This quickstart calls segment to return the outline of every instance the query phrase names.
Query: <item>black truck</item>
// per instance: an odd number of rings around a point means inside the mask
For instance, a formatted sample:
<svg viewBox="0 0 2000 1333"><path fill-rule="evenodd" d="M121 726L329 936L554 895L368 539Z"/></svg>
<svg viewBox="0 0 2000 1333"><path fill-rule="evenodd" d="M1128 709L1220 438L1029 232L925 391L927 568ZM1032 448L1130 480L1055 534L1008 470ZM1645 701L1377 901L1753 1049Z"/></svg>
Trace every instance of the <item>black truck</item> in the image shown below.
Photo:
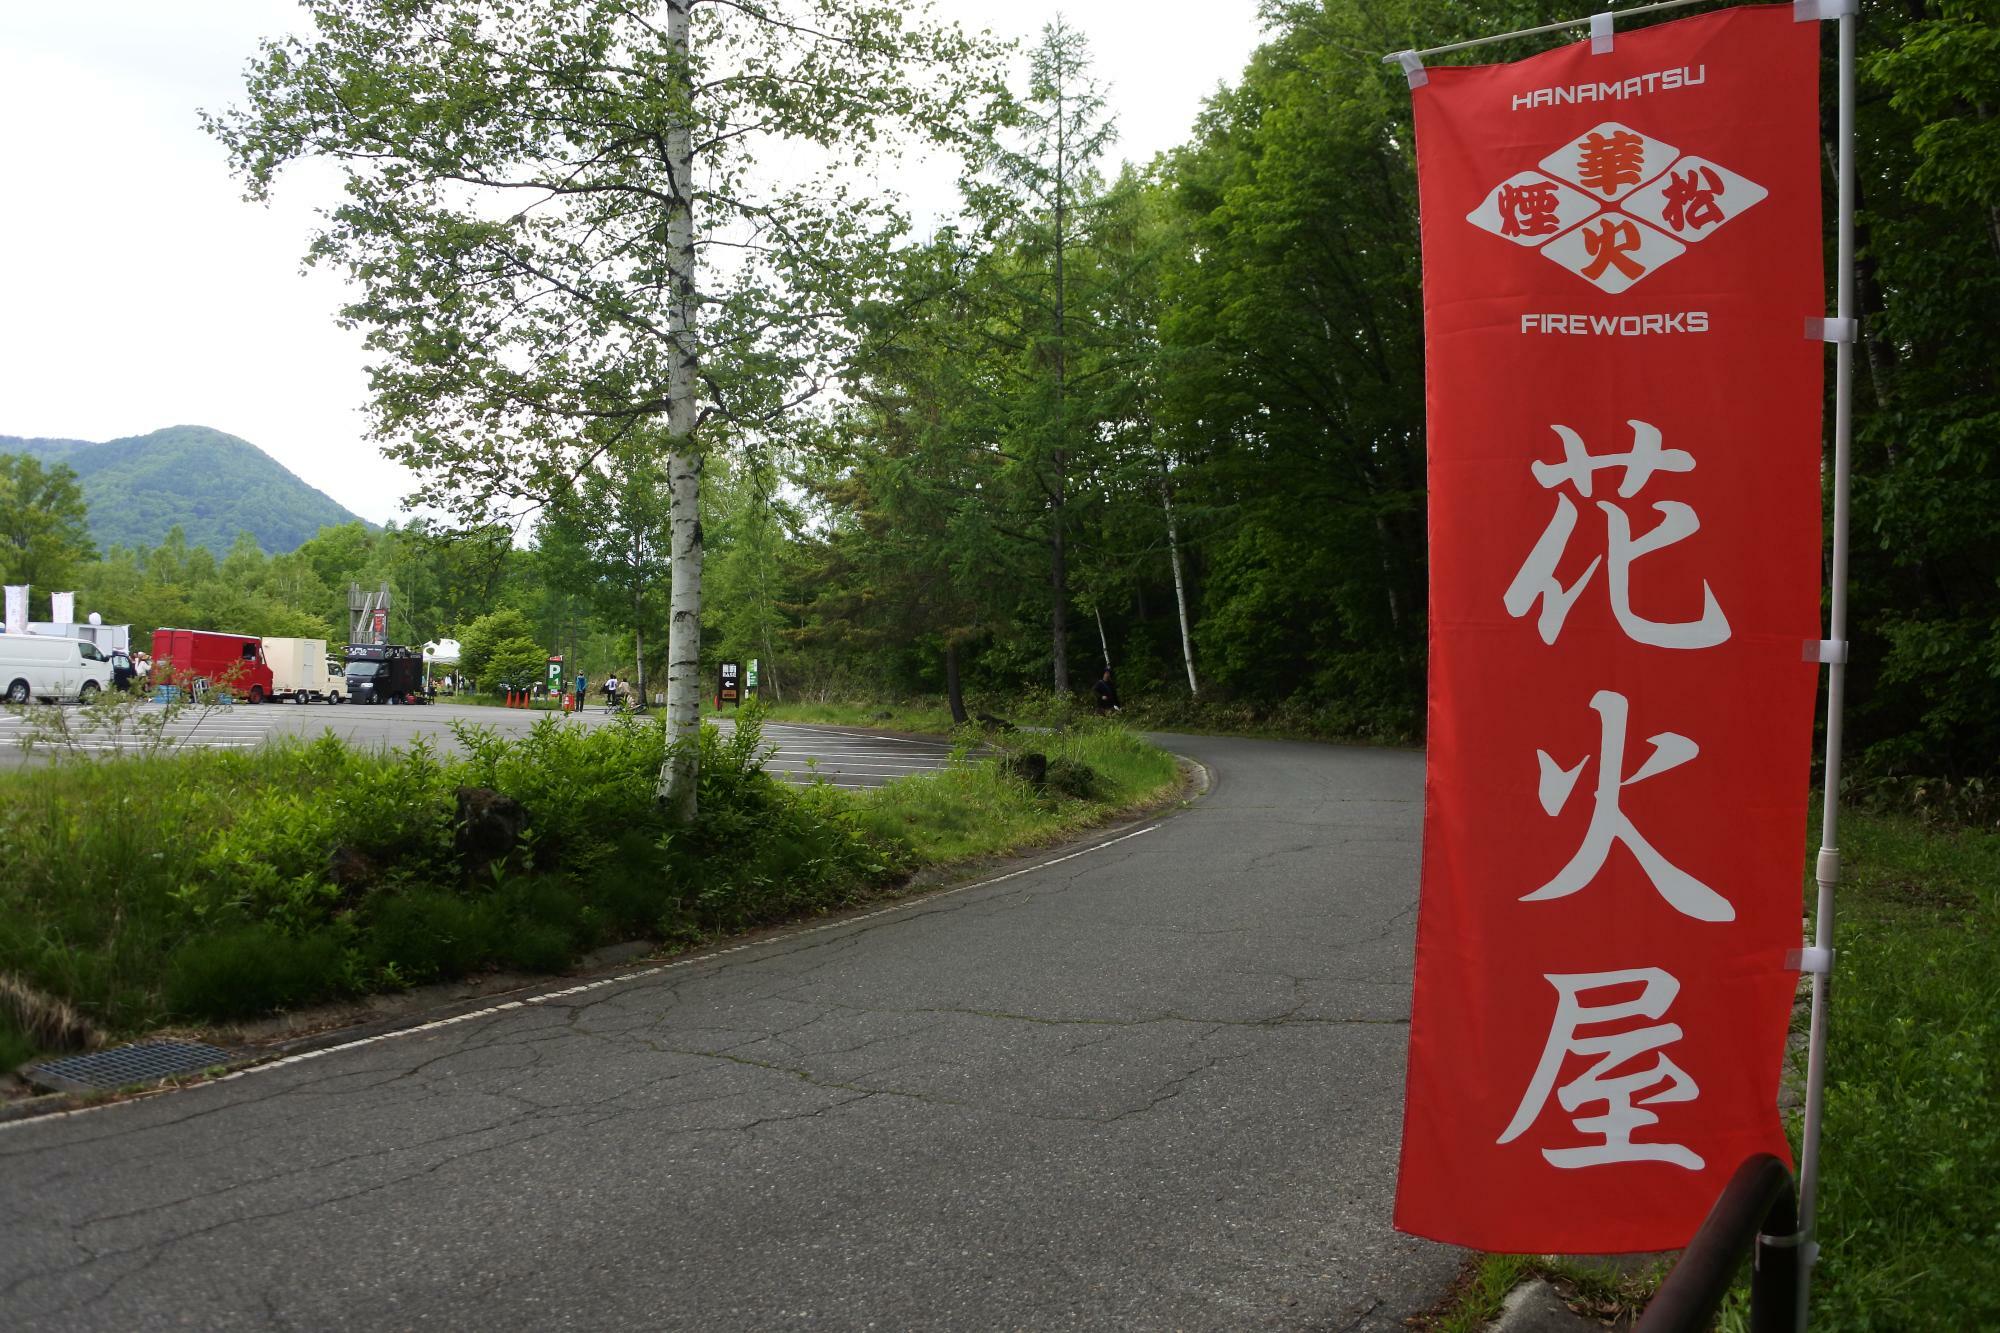
<svg viewBox="0 0 2000 1333"><path fill-rule="evenodd" d="M420 650L396 645L350 644L346 648L344 673L349 701L356 704L418 704L428 702L424 677L424 664Z"/></svg>

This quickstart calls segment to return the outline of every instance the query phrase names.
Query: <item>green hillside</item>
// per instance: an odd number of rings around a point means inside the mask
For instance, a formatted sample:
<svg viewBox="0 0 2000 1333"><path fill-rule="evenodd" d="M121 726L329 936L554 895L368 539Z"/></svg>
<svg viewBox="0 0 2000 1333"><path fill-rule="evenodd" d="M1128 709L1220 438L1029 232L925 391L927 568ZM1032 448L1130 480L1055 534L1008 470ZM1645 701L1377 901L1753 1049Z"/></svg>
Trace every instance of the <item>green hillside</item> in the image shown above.
<svg viewBox="0 0 2000 1333"><path fill-rule="evenodd" d="M176 523L181 526L189 542L223 554L241 531L249 531L268 554L289 552L315 535L322 526L354 522L358 517L303 481L249 442L206 426L175 426L140 436L101 442L0 436L0 453L25 453L66 465L77 473L88 506L91 534L100 548L158 544Z"/></svg>

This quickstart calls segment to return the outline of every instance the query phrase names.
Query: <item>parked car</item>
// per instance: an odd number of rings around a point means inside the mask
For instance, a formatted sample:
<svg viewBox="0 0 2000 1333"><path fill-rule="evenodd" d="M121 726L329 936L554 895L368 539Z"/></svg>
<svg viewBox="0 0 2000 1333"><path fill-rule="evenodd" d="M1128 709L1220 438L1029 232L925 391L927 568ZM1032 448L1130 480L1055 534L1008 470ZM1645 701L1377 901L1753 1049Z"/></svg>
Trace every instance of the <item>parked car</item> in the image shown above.
<svg viewBox="0 0 2000 1333"><path fill-rule="evenodd" d="M71 700L88 703L112 682L111 661L93 644L74 638L17 634L0 635L0 695L8 703L25 704L35 699L47 701Z"/></svg>
<svg viewBox="0 0 2000 1333"><path fill-rule="evenodd" d="M196 693L218 688L259 705L273 696L273 678L258 636L200 630L162 628L154 630L153 651L156 678L170 683L187 679Z"/></svg>

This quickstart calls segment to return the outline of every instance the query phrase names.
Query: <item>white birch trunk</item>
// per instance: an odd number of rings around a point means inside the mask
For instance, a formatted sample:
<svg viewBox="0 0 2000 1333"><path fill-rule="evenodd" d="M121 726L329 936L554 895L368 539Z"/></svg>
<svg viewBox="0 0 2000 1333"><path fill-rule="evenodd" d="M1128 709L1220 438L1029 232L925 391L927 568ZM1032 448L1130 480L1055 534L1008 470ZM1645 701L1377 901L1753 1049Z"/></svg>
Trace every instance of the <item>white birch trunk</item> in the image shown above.
<svg viewBox="0 0 2000 1333"><path fill-rule="evenodd" d="M1165 466L1163 461L1160 488L1167 531L1177 604L1182 648L1191 697L1198 697L1199 690L1191 639L1190 625L1181 557L1169 483L1165 474Z"/></svg>
<svg viewBox="0 0 2000 1333"><path fill-rule="evenodd" d="M672 359L668 387L668 468L670 493L671 577L667 696L667 752L656 794L674 820L690 823L697 815L701 684L700 667L700 627L703 544L700 516L701 461L695 440L695 266L690 109L688 119L668 131L666 148L674 198L667 219L671 298L667 317ZM691 89L691 44L688 0L668 0L668 44L684 63L678 73Z"/></svg>

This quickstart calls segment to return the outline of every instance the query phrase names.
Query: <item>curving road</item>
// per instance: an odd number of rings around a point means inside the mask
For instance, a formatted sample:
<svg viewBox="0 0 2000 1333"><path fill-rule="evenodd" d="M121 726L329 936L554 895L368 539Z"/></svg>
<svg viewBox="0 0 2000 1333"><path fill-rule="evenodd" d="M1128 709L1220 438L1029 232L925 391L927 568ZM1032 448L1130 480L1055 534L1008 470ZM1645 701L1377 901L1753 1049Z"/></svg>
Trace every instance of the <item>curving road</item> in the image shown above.
<svg viewBox="0 0 2000 1333"><path fill-rule="evenodd" d="M1458 1255L1389 1230L1410 987L1422 763L1413 753L1177 736L1169 744L1209 766L1214 788L1189 808L982 884L583 990L137 1103L0 1127L0 1328L713 1329L1273 1328L1390 1330L1445 1292Z"/></svg>

